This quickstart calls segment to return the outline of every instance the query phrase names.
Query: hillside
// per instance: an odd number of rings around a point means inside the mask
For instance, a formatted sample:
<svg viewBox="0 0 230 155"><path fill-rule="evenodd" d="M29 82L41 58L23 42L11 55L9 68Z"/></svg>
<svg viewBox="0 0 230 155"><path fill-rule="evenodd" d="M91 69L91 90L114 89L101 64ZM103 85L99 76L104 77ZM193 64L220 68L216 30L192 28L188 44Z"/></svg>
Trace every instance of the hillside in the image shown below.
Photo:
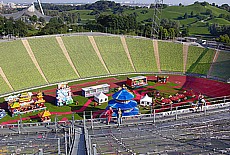
<svg viewBox="0 0 230 155"><path fill-rule="evenodd" d="M230 12L227 11L208 4L208 5L204 6L199 3L196 3L191 5L185 6L168 6L162 10L161 19L165 18L170 20L174 20L179 22L181 26L188 26L190 35L195 35L199 34L204 35L211 35L208 29L208 25L216 23L220 25L230 25L230 21L227 20L223 18L219 18L219 17L222 13L224 16L230 16ZM150 23L152 20L154 10L153 9L143 8L126 8L121 12L124 14L135 14L138 22L145 24ZM86 23L88 21L96 20L97 15L93 14L91 14L93 10L73 10L68 12L77 13L81 16L82 23ZM113 14L112 10L108 9L108 10L100 12L100 14L106 15L111 14ZM212 17L210 19L210 15L206 13L211 11ZM186 13L188 17L184 18L184 16Z"/></svg>
<svg viewBox="0 0 230 155"><path fill-rule="evenodd" d="M230 25L230 22L223 18L218 18L220 14L224 14L226 16L230 16L230 12L228 12L225 10L220 9L211 5L203 6L199 4L191 4L193 5L183 6L169 6L162 10L162 12L161 19L166 18L171 20L175 20L180 22L181 26L184 25L189 27L190 36L191 35L198 34L209 35L210 33L208 30L208 25L211 24L216 23L220 25ZM153 13L153 9L141 8L140 9L132 10L128 10L124 12L127 13L132 13L136 12L138 21L141 22L151 21L151 20ZM210 19L209 15L206 15L206 11L209 9L212 13L214 18ZM203 20L199 20L196 16L198 15L200 16L204 19ZM184 19L183 17L186 12L188 16L188 18ZM193 16L191 18L191 12L193 12Z"/></svg>

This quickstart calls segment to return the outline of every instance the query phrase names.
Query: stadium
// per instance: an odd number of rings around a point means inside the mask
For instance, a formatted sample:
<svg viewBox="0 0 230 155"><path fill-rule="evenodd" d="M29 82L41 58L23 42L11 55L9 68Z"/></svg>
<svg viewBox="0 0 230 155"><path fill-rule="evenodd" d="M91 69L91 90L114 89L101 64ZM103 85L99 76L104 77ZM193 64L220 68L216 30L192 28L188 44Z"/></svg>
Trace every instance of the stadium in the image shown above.
<svg viewBox="0 0 230 155"><path fill-rule="evenodd" d="M155 75L165 75L169 76L169 81L176 83L182 88L189 90L192 89L197 93L202 93L207 99L210 104L215 103L203 112L199 113L172 113L167 116L163 116L159 113L155 114L151 113L125 119L123 125L118 128L115 124L105 125L104 120L100 118L93 118L89 110L77 116L71 113L75 111L72 108L67 118L72 118L77 117L82 120L72 120L57 124L55 116L55 122L49 123L49 128L41 123L10 124L1 125L2 130L0 147L1 154L17 153L22 154L55 154L94 154L173 154L177 153L184 154L205 154L211 152L214 154L229 154L229 122L228 117L230 113L225 110L229 108L230 92L229 82L230 72L230 53L216 49L211 49L192 45L188 43L156 40L140 37L107 34L103 33L78 33L73 34L46 36L39 36L6 41L0 42L0 80L1 86L0 93L2 98L9 95L27 91L36 91L42 89L52 90L59 82L69 82L76 94L79 89L87 82L87 85L99 83L103 81L114 83L118 86L123 79L116 81L116 77L120 76L124 77L138 75L145 75L154 80ZM58 109L52 110L53 106L48 107L53 112ZM63 112L69 112L69 109L64 109ZM49 96L51 99L54 94L50 93ZM1 108L4 108L2 99ZM13 130L7 129L13 126Z"/></svg>

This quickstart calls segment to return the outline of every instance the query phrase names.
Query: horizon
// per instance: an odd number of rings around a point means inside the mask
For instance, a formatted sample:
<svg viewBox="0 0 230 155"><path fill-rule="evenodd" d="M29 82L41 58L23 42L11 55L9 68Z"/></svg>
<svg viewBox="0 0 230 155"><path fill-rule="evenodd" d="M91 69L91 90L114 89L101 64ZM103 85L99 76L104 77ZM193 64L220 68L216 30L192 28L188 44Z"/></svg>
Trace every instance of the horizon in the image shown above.
<svg viewBox="0 0 230 155"><path fill-rule="evenodd" d="M205 1L211 4L214 3L217 5L228 4L227 2L226 4L226 0L219 0L216 2L215 2L212 0L182 0L175 3L171 3L173 2L170 0L163 0L164 4L180 5L178 4L180 3L184 5L188 5L192 4L196 1L203 2ZM60 0L41 0L41 3L73 3L82 3L86 4L89 3L93 3L100 0L86 0L88 1L80 0L64 0L66 1ZM137 3L150 4L155 2L152 0L129 0L131 1L125 0L114 0L117 3L125 3L125 2L133 4L133 3ZM7 3L11 2L16 3L31 3L37 1L35 0L1 0L4 2L2 3Z"/></svg>

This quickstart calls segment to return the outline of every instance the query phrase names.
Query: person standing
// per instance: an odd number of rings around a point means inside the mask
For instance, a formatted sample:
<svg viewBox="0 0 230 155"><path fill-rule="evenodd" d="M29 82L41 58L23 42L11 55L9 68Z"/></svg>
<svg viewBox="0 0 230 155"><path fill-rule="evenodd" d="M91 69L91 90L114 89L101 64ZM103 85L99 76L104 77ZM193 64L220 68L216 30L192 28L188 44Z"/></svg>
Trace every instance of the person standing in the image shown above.
<svg viewBox="0 0 230 155"><path fill-rule="evenodd" d="M112 107L111 107L106 111L105 115L107 116L107 124L109 125L110 122L112 117L113 111Z"/></svg>
<svg viewBox="0 0 230 155"><path fill-rule="evenodd" d="M117 121L119 127L122 122L122 113L121 108L118 108L117 115Z"/></svg>

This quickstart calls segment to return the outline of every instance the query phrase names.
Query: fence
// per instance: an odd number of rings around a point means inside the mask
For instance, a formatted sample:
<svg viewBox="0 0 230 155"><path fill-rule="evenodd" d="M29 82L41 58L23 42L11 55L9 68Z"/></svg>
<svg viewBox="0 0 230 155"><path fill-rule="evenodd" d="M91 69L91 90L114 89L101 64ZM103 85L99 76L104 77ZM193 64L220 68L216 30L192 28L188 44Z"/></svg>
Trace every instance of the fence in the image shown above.
<svg viewBox="0 0 230 155"><path fill-rule="evenodd" d="M172 108L171 107L167 108L165 108L163 112L156 113L156 109L152 109L154 110L149 114L143 114L135 116L129 117L123 117L123 122L122 126L134 126L138 124L153 124L167 121L176 120L184 118L191 118L201 116L211 115L214 113L230 110L230 100L230 96L222 96L224 97L210 98L206 99L206 104L208 101L209 105L205 105L202 107L204 108L197 111L197 109L191 108L191 105L180 106ZM113 127L117 127L116 121L114 124L110 124L110 126L105 125L106 119L107 118L94 118L92 117L92 113L84 113L84 120L85 140L87 152L88 155L95 154L96 149L97 145L93 143L92 142L93 137L95 138L93 134L89 134L89 130L94 130ZM86 119L86 115L87 115L89 119ZM124 148L123 150L123 154L125 152ZM116 120L116 117L112 119ZM122 150L119 145L118 147ZM103 136L107 136L105 135L100 135ZM179 110L177 109L182 108ZM97 135L99 138L100 136Z"/></svg>

